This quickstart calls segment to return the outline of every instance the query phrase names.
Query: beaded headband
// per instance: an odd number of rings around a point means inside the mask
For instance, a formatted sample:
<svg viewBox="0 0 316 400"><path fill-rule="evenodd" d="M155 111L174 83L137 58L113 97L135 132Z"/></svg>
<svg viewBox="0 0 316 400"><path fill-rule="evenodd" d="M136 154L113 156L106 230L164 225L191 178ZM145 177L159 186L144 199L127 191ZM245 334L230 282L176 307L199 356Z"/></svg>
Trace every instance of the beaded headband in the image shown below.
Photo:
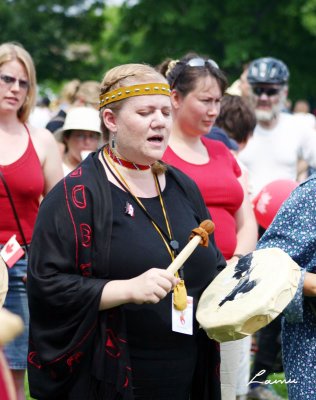
<svg viewBox="0 0 316 400"><path fill-rule="evenodd" d="M123 99L135 96L146 95L151 95L160 94L170 96L171 91L169 85L164 83L148 83L146 84L139 84L131 86L123 87L105 93L100 95L100 99L99 108L100 109L106 105Z"/></svg>

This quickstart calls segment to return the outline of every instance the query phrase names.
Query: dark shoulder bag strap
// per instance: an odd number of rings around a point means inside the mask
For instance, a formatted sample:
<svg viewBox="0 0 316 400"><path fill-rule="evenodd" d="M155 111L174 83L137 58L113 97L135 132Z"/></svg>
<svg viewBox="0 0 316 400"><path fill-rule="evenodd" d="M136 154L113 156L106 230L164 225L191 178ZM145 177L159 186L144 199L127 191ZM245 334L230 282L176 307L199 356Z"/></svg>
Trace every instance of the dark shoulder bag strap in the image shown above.
<svg viewBox="0 0 316 400"><path fill-rule="evenodd" d="M23 241L23 244L28 255L28 246L19 218L13 201L9 188L5 179L2 172L0 170L0 178L2 181L8 197L17 225Z"/></svg>

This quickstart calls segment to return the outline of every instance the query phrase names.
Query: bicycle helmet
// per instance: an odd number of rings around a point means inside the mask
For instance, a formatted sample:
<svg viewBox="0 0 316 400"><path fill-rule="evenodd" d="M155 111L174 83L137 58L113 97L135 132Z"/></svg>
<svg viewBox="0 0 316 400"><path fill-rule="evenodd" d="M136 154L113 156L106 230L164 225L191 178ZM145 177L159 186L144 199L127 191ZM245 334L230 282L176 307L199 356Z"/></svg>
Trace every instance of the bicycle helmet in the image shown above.
<svg viewBox="0 0 316 400"><path fill-rule="evenodd" d="M264 83L275 84L284 84L288 82L289 76L289 71L286 65L280 60L270 57L255 59L249 66L247 79L250 84Z"/></svg>

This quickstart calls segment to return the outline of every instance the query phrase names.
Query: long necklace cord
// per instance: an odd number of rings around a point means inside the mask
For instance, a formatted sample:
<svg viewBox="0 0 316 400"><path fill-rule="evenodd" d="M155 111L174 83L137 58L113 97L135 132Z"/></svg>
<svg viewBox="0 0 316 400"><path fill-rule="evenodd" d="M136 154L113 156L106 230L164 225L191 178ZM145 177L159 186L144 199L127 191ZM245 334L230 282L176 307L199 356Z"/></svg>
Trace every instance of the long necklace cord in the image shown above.
<svg viewBox="0 0 316 400"><path fill-rule="evenodd" d="M172 261L173 261L177 253L177 248L173 248L174 243L178 243L170 236L171 230L169 232L170 226L166 219L166 224L169 235L161 227L150 214L138 197L133 194L124 178L121 174L117 169L114 164L111 163L111 165L114 169L118 176L114 173L109 164L111 161L110 159L106 160L107 154L104 147L101 151L101 155L104 162L107 167L112 175L124 190L131 195L135 202L139 205L141 209L146 215L150 220L161 237L171 257ZM157 192L159 193L160 203L161 201L161 192ZM166 215L163 207L164 216ZM157 177L154 182L158 181ZM156 175L153 176L156 177Z"/></svg>
<svg viewBox="0 0 316 400"><path fill-rule="evenodd" d="M179 245L177 241L173 239L172 234L171 226L168 220L167 213L158 179L156 174L154 174L155 182L164 216L168 232L168 236L165 232L157 223L147 210L138 197L133 194L128 184L122 175L118 170L105 150L107 148L105 147L101 149L101 155L105 164L113 176L125 191L131 195L140 208L150 220L155 229L160 236L170 256L172 261L175 259ZM187 293L183 276L183 271L181 268L176 274L176 276L180 277L180 282L175 286L173 302L174 306L177 310L182 311L187 307ZM118 175L117 177L111 167L110 169L109 162Z"/></svg>

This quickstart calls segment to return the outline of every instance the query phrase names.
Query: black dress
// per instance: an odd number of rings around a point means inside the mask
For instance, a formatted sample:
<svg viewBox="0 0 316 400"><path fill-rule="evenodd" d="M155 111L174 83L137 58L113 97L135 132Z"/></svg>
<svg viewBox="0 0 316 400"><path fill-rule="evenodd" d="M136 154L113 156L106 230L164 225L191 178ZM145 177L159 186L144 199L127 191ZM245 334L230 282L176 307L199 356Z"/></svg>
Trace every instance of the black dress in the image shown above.
<svg viewBox="0 0 316 400"><path fill-rule="evenodd" d="M170 294L157 304L138 305L130 304L123 306L126 319L126 329L129 346L135 399L180 400L189 399L192 380L197 358L197 347L196 336L199 328L196 320L194 319L193 335L189 335L173 332L171 310L172 299ZM172 261L168 252L161 238L148 217L130 195L111 183L113 210L113 218L112 237L110 255L110 279L129 279L144 272L153 267L166 268ZM199 219L194 210L191 202L181 190L176 182L171 176L167 175L165 189L162 194L174 237L179 243L181 249L186 245L192 229L199 225ZM198 247L186 263L183 272L188 295L193 297L195 314L197 302L206 286L211 282L217 270L209 266L216 265L217 255L216 249L211 245L207 248ZM151 198L141 198L142 203L158 225L167 232L159 196ZM133 210L133 217L126 211L126 205ZM126 233L125 238L122 242L122 232Z"/></svg>

